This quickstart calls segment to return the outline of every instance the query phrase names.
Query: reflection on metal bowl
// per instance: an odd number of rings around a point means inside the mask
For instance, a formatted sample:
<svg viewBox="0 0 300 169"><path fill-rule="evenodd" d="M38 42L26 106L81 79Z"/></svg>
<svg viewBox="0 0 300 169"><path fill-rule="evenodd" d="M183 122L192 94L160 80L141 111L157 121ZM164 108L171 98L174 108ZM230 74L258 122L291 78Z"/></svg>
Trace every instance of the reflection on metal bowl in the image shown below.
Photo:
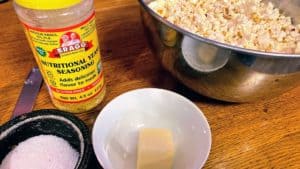
<svg viewBox="0 0 300 169"><path fill-rule="evenodd" d="M159 16L147 6L153 0L139 0L141 7L141 16L150 45L153 51L159 58L164 68L170 72L185 85L197 92L203 95L216 99L233 102L248 102L275 97L299 85L300 83L300 54L293 54L271 53L245 49L207 39L191 33L172 24ZM300 15L296 12L300 10L300 2L297 0L269 0L283 11L293 17L293 22L300 22Z"/></svg>

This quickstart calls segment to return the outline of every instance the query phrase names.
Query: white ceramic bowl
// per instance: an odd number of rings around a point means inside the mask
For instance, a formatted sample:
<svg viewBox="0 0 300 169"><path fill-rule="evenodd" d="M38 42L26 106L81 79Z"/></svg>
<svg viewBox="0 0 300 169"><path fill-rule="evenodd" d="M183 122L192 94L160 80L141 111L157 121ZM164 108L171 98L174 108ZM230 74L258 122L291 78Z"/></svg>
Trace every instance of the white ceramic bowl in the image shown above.
<svg viewBox="0 0 300 169"><path fill-rule="evenodd" d="M199 108L189 100L173 92L160 89L147 88L130 91L119 96L106 105L97 118L93 128L92 135L93 147L98 160L105 169L136 169L136 154L139 128L166 128L172 131L176 150L173 169L198 169L202 167L207 159L211 148L211 133L209 125L205 117Z"/></svg>

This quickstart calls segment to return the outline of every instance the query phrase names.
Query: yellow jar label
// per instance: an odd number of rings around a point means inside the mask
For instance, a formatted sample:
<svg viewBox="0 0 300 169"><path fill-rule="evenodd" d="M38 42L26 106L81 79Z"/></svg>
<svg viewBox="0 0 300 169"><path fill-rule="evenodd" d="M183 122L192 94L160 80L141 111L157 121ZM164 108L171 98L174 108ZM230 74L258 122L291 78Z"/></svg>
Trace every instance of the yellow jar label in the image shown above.
<svg viewBox="0 0 300 169"><path fill-rule="evenodd" d="M95 15L94 13L81 23L67 28L55 29L49 29L37 28L24 24L26 34L29 41L37 62L53 98L59 101L69 103L75 103L89 100L101 92L103 92L104 81L100 57L100 53L95 22Z"/></svg>

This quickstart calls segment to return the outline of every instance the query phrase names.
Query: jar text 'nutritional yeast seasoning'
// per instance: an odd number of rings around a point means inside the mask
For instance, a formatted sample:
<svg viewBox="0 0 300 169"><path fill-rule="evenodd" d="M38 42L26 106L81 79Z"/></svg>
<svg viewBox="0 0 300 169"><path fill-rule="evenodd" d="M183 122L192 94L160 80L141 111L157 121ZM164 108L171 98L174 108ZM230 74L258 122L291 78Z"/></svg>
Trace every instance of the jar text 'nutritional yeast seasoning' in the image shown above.
<svg viewBox="0 0 300 169"><path fill-rule="evenodd" d="M30 0L15 0L14 4L17 14L23 25L28 40L38 65L49 90L52 101L57 108L63 110L75 113L83 112L91 109L98 105L103 100L105 93L105 88L97 33L95 22L95 13L93 7L93 0L54 0L50 1Z"/></svg>

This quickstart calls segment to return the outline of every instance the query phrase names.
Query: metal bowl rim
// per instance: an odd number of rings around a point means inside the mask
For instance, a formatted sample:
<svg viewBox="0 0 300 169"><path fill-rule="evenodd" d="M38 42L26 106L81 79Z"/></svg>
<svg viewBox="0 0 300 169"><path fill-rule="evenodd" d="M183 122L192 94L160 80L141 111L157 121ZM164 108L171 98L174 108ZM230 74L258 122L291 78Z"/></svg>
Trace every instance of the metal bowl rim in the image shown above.
<svg viewBox="0 0 300 169"><path fill-rule="evenodd" d="M145 0L138 0L142 7L154 17L161 22L162 22L168 26L182 33L183 34L192 38L208 44L227 49L233 50L241 53L250 54L261 57L268 58L280 58L284 59L285 58L294 59L298 59L300 58L300 54L289 54L283 53L265 52L257 50L248 49L235 46L228 44L223 43L203 37L188 31L166 20L150 8L144 1Z"/></svg>

